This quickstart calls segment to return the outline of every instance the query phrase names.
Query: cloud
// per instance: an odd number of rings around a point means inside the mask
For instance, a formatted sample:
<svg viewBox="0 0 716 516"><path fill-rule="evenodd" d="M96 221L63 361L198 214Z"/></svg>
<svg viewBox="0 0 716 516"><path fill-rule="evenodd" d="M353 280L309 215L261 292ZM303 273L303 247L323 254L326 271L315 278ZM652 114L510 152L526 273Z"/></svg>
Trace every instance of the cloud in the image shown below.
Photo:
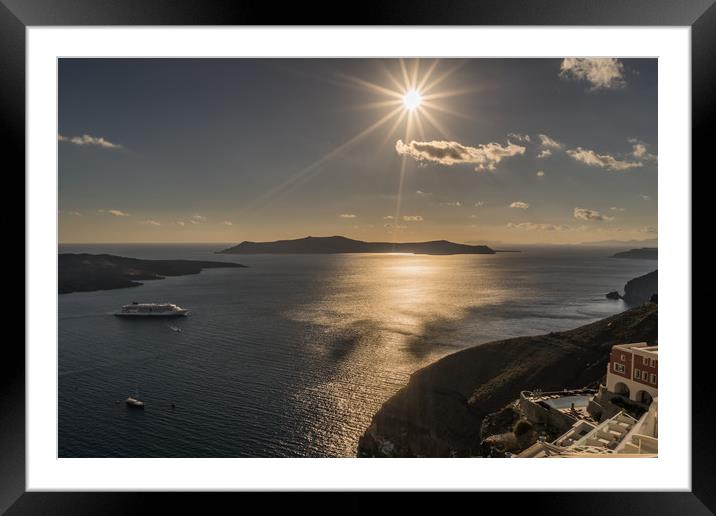
<svg viewBox="0 0 716 516"><path fill-rule="evenodd" d="M574 208L574 218L583 220L594 221L609 221L614 220L614 218L603 215L598 211L584 208Z"/></svg>
<svg viewBox="0 0 716 516"><path fill-rule="evenodd" d="M419 215L415 215L407 216L407 215L402 217L403 220L407 222L418 222L423 221L423 217Z"/></svg>
<svg viewBox="0 0 716 516"><path fill-rule="evenodd" d="M651 197L648 195L644 194L640 194L640 198L641 196L642 200L647 201L651 200Z"/></svg>
<svg viewBox="0 0 716 516"><path fill-rule="evenodd" d="M354 219L358 217L354 214L344 213L338 215L339 218L350 219Z"/></svg>
<svg viewBox="0 0 716 516"><path fill-rule="evenodd" d="M530 204L526 202L518 201L514 201L508 206L511 208L519 209L523 209L524 210L529 208Z"/></svg>
<svg viewBox="0 0 716 516"><path fill-rule="evenodd" d="M226 220L221 223L224 225L229 226L233 226L233 223L230 221Z"/></svg>
<svg viewBox="0 0 716 516"><path fill-rule="evenodd" d="M560 66L560 77L569 80L580 80L589 82L591 85L590 90L609 89L615 89L623 87L626 83L624 79L624 66L618 59L612 58L564 58Z"/></svg>
<svg viewBox="0 0 716 516"><path fill-rule="evenodd" d="M479 201L475 202L474 206L476 207L480 207L484 206L484 202L482 201Z"/></svg>
<svg viewBox="0 0 716 516"><path fill-rule="evenodd" d="M524 154L526 147L508 142L507 147L495 142L472 147L463 145L453 141L438 141L420 142L412 140L409 144L405 144L402 140L397 140L395 147L398 155L411 157L419 162L430 162L448 166L456 164L476 164L475 170L495 170L496 166L503 158L518 155Z"/></svg>
<svg viewBox="0 0 716 516"><path fill-rule="evenodd" d="M530 136L526 134L514 133L509 133L507 136L512 139L522 142L530 143L531 142L531 138Z"/></svg>
<svg viewBox="0 0 716 516"><path fill-rule="evenodd" d="M198 214L194 214L196 215L191 216L189 222L192 224L197 225L206 222L207 218Z"/></svg>
<svg viewBox="0 0 716 516"><path fill-rule="evenodd" d="M557 141L544 134L538 134L540 141L540 145L544 148L548 149L559 150L563 148L565 145ZM551 155L551 150L550 152L546 155Z"/></svg>
<svg viewBox="0 0 716 516"><path fill-rule="evenodd" d="M77 211L66 211L68 212L64 212L65 214L75 216L81 217L82 215L82 213ZM63 213L62 211L58 212L61 213Z"/></svg>
<svg viewBox="0 0 716 516"><path fill-rule="evenodd" d="M393 220L395 217L391 215L388 215L383 217L384 220Z"/></svg>
<svg viewBox="0 0 716 516"><path fill-rule="evenodd" d="M612 211L623 212L627 209L620 207L610 207L611 212Z"/></svg>
<svg viewBox="0 0 716 516"><path fill-rule="evenodd" d="M621 171L633 168L638 168L643 166L642 162L626 161L621 161L610 155L606 154L598 154L592 150L577 147L576 149L571 149L566 151L570 157L587 165L593 167L597 167L604 168L611 171Z"/></svg>
<svg viewBox="0 0 716 516"><path fill-rule="evenodd" d="M639 229L638 231L642 233L655 234L657 233L657 228L656 228L652 226L647 226Z"/></svg>
<svg viewBox="0 0 716 516"><path fill-rule="evenodd" d="M107 149L121 149L123 145L116 144L108 141L101 137L95 137L87 134L80 136L68 137L58 134L58 141L69 143L81 146L98 146Z"/></svg>
<svg viewBox="0 0 716 516"><path fill-rule="evenodd" d="M108 213L114 216L121 217L125 217L132 216L128 213L124 212L120 210L110 209L112 210L107 210Z"/></svg>
<svg viewBox="0 0 716 516"><path fill-rule="evenodd" d="M536 172L536 176L540 177L544 177L545 175L544 171L540 170Z"/></svg>
<svg viewBox="0 0 716 516"><path fill-rule="evenodd" d="M393 229L407 229L407 226L403 225L388 224L384 224L385 229L386 228Z"/></svg>
<svg viewBox="0 0 716 516"><path fill-rule="evenodd" d="M643 160L650 161L657 161L658 156L648 152L648 144L636 139L632 139L627 140L632 144L632 155L636 158Z"/></svg>
<svg viewBox="0 0 716 516"><path fill-rule="evenodd" d="M566 231L570 230L570 227L565 225L558 225L546 223L530 223L532 222L514 223L511 222L507 224L508 228L521 230L532 231L538 230L541 231Z"/></svg>
<svg viewBox="0 0 716 516"><path fill-rule="evenodd" d="M420 197L428 196L432 195L430 193L419 190L417 190L416 193L416 195Z"/></svg>
<svg viewBox="0 0 716 516"><path fill-rule="evenodd" d="M145 225L160 226L161 226L161 223L157 221L153 220L143 220L138 223Z"/></svg>
<svg viewBox="0 0 716 516"><path fill-rule="evenodd" d="M540 158L544 158L548 157L552 155L552 151L548 149L541 150L537 157Z"/></svg>
<svg viewBox="0 0 716 516"><path fill-rule="evenodd" d="M461 202L459 201L446 201L438 203L440 206L451 207L461 207Z"/></svg>
<svg viewBox="0 0 716 516"><path fill-rule="evenodd" d="M183 221L177 221L176 224L183 227L185 226L185 222Z"/></svg>

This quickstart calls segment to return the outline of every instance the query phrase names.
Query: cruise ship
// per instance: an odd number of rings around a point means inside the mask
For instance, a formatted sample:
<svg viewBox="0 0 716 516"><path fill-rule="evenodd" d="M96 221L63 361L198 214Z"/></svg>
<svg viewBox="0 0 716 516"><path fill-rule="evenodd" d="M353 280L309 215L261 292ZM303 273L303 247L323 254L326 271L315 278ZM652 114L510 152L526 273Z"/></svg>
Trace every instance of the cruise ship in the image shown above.
<svg viewBox="0 0 716 516"><path fill-rule="evenodd" d="M175 304L138 303L133 301L133 303L122 306L121 310L113 314L117 316L128 317L175 317L188 315L189 311Z"/></svg>

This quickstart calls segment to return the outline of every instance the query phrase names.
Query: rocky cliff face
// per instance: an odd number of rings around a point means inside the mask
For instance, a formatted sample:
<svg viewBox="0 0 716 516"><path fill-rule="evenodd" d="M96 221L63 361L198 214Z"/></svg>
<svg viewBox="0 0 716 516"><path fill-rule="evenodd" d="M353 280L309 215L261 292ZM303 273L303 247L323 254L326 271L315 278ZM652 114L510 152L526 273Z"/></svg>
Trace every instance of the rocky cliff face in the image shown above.
<svg viewBox="0 0 716 516"><path fill-rule="evenodd" d="M518 397L521 390L539 388L546 391L567 388L579 388L599 380L604 374L611 345L622 342L657 341L657 304L648 304L573 330L532 337L522 337L484 344L452 354L414 373L408 384L385 403L359 441L358 455L366 457L394 456L399 457L443 457L479 455L480 431L483 418Z"/></svg>
<svg viewBox="0 0 716 516"><path fill-rule="evenodd" d="M647 302L651 300L653 295L658 294L658 271L655 271L628 281L624 288L625 293L623 298L628 304L635 305Z"/></svg>

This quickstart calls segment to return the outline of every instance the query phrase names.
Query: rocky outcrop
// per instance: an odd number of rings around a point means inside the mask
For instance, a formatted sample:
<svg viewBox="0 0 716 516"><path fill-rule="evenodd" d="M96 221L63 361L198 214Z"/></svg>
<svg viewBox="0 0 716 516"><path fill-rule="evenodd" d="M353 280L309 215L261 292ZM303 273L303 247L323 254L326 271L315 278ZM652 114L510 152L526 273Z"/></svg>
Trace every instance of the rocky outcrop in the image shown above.
<svg viewBox="0 0 716 516"><path fill-rule="evenodd" d="M636 305L651 301L652 297L658 294L658 271L656 270L645 275L638 277L627 282L624 288L624 294L623 299L629 304Z"/></svg>
<svg viewBox="0 0 716 516"><path fill-rule="evenodd" d="M65 253L58 255L58 293L62 294L80 291L92 291L133 287L142 285L141 280L153 280L162 279L167 276L178 276L198 273L207 268L227 268L246 267L240 264L225 262L183 260L146 260L116 256L107 254L77 254Z"/></svg>
<svg viewBox="0 0 716 516"><path fill-rule="evenodd" d="M647 304L573 330L531 337L521 337L484 344L449 355L413 374L408 384L386 402L374 417L371 424L359 441L357 455L365 457L413 457L417 456L440 457L480 455L481 432L483 419L519 397L520 391L537 387L545 391L581 387L597 381L603 376L612 345L624 342L655 342L657 338L657 305Z"/></svg>

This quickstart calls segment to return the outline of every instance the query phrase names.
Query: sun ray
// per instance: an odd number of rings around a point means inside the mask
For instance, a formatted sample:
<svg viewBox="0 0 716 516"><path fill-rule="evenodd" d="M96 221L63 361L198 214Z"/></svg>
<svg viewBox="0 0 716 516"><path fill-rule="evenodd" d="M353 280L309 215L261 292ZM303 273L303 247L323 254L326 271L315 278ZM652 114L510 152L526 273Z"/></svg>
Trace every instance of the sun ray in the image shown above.
<svg viewBox="0 0 716 516"><path fill-rule="evenodd" d="M448 138L453 139L449 131L437 121L427 109L422 109L422 113L431 125L436 128L443 138Z"/></svg>
<svg viewBox="0 0 716 516"><path fill-rule="evenodd" d="M418 78L420 62L419 57L414 60L413 74L411 80L410 88L414 90L417 90Z"/></svg>
<svg viewBox="0 0 716 516"><path fill-rule="evenodd" d="M441 83L448 77L454 73L462 67L468 61L461 61L452 67L434 80L430 84L426 86L421 90L426 94Z"/></svg>
<svg viewBox="0 0 716 516"><path fill-rule="evenodd" d="M425 141L425 134L424 129L421 118L420 117L420 111L416 111L415 114L415 122L418 132L419 135L422 141Z"/></svg>
<svg viewBox="0 0 716 516"><path fill-rule="evenodd" d="M321 168L326 162L339 155L351 146L364 138L386 123L403 109L399 106L376 122L359 133L290 177L283 182L257 198L254 202L250 203L242 213L265 205L272 201L275 197L302 183L311 178L322 169Z"/></svg>
<svg viewBox="0 0 716 516"><path fill-rule="evenodd" d="M402 94L398 91L394 91L390 89L385 87L360 78L352 76L347 74L339 73L338 75L343 78L355 84L356 85L365 87L372 90L377 93L397 98L402 98Z"/></svg>
<svg viewBox="0 0 716 516"><path fill-rule="evenodd" d="M439 62L439 59L434 59L430 66L423 77L423 78L417 86L416 89L420 91L425 91L425 85L432 75L435 69Z"/></svg>
<svg viewBox="0 0 716 516"><path fill-rule="evenodd" d="M411 89L410 80L407 68L404 59L400 58L400 65L403 78L404 82L404 90L408 90Z"/></svg>
<svg viewBox="0 0 716 516"><path fill-rule="evenodd" d="M396 91L401 91L404 89L404 85L400 83L390 70L382 63L380 63L380 67L388 79L391 83L396 89Z"/></svg>
<svg viewBox="0 0 716 516"><path fill-rule="evenodd" d="M423 101L422 104L425 108L429 108L444 113L461 118L469 120L475 120L475 118L469 115L459 112L450 109L430 102Z"/></svg>
<svg viewBox="0 0 716 516"><path fill-rule="evenodd" d="M391 138L406 115L409 112L404 109L391 127L386 136L383 142L383 145L386 145Z"/></svg>
<svg viewBox="0 0 716 516"><path fill-rule="evenodd" d="M465 88L450 90L443 91L438 93L428 94L424 94L423 98L427 100L435 100L437 99L454 97L476 92L482 89L478 87L472 87L470 88Z"/></svg>

